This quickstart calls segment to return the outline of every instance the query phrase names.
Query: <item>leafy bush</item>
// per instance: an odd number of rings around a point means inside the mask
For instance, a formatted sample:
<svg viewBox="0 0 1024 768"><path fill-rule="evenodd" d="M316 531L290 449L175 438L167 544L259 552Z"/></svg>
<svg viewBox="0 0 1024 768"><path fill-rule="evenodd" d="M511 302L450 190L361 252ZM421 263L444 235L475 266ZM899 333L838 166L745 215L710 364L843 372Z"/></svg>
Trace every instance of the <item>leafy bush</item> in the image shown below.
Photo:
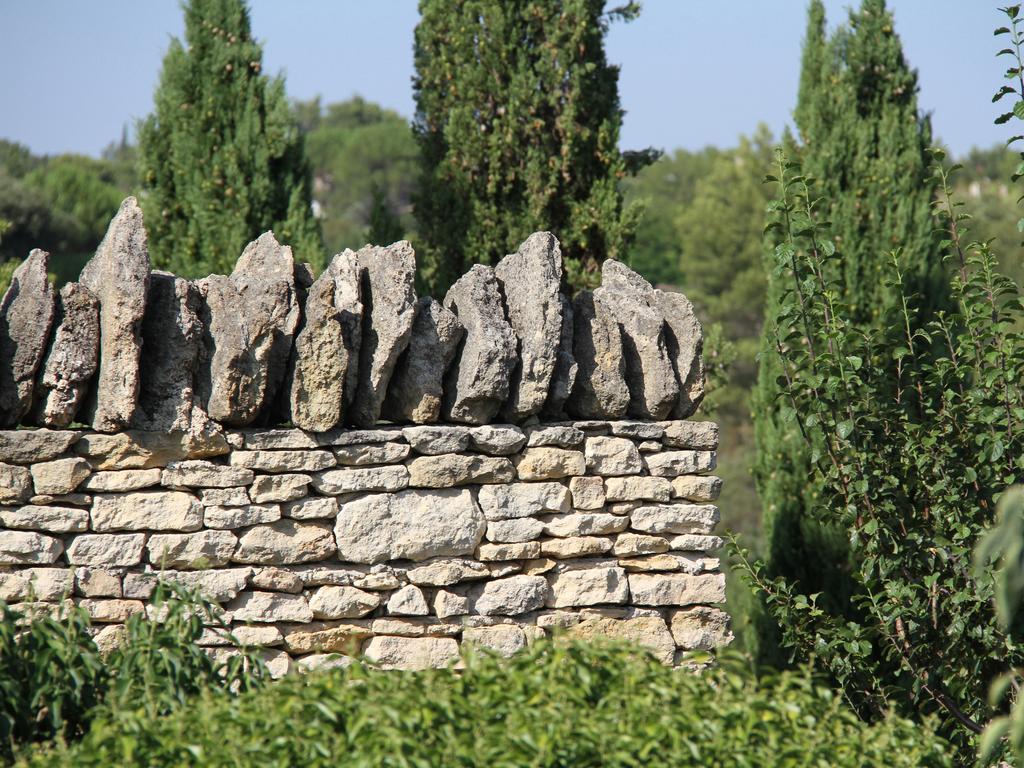
<svg viewBox="0 0 1024 768"><path fill-rule="evenodd" d="M234 698L212 691L166 717L155 721L143 712L96 724L82 743L35 754L25 765L98 766L135 764L142 758L147 765L258 766L486 766L490 768L561 766L802 766L947 766L946 745L926 729L892 716L874 725L864 725L834 693L818 685L803 670L757 679L735 663L699 674L667 669L649 657L620 646L540 643L508 660L482 654L467 654L464 671L380 672L356 664L348 669L288 678L262 690Z"/></svg>
<svg viewBox="0 0 1024 768"><path fill-rule="evenodd" d="M226 630L213 604L177 586L159 584L150 602L151 619L144 613L134 614L126 623L119 645L104 656L90 634L90 620L84 609L67 603L61 606L61 616L50 615L55 606L25 611L0 603L0 759L11 759L19 746L56 738L71 740L82 737L97 714L129 708L150 719L165 714L198 693L207 689L246 690L264 678L264 665L247 650L220 663L195 644L207 624Z"/></svg>

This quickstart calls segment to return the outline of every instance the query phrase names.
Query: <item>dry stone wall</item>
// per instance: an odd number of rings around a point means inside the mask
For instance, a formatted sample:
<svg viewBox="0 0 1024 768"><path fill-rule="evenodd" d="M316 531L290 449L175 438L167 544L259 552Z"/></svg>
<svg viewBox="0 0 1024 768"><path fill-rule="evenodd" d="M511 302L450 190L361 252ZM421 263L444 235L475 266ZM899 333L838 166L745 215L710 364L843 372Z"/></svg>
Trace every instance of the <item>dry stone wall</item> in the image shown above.
<svg viewBox="0 0 1024 768"><path fill-rule="evenodd" d="M0 303L0 520L0 600L55 606L72 599L91 613L100 642L116 643L120 623L143 608L159 578L195 587L220 606L238 640L266 647L272 670L328 665L360 652L387 667L414 668L447 664L467 642L509 653L546 634L620 637L647 645L664 663L678 663L684 651L714 648L730 641L717 548L716 425L689 419L703 396L700 325L684 295L661 292L619 262L605 262L600 288L568 296L556 237L537 232L494 268L474 265L440 301L414 294L415 254L407 242L340 253L317 278L268 232L246 247L232 273L193 281L150 269L142 213L129 197L79 280L56 293L47 282L47 253L33 250ZM202 641L214 652L225 652L226 639L211 629Z"/></svg>

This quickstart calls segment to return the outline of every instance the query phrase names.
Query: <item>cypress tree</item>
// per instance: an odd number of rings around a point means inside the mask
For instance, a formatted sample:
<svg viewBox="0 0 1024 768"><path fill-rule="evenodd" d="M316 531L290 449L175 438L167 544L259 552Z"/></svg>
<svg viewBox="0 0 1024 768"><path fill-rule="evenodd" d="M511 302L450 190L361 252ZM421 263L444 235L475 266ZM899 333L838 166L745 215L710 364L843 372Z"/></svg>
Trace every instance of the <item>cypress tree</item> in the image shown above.
<svg viewBox="0 0 1024 768"><path fill-rule="evenodd" d="M150 253L156 265L190 277L231 270L246 243L271 228L281 242L292 246L297 258L320 265L324 257L319 227L311 211L311 176L304 149L303 137L294 121L280 77L269 78L262 73L262 48L252 37L248 10L243 0L189 0L185 4L185 43L173 39L165 58L155 98L155 112L139 126L141 172L145 191L142 202L150 237Z"/></svg>
<svg viewBox="0 0 1024 768"><path fill-rule="evenodd" d="M892 275L890 251L900 248L905 291L918 297L922 323L932 311L949 305L948 284L933 229L930 204L936 191L929 170L930 123L917 109L917 73L908 66L884 0L862 0L861 6L831 38L827 38L822 0L811 0L795 119L800 139L790 138L790 151L799 154L805 174L815 177L824 206L822 218L831 221L837 254L831 265L859 324L868 327L879 323L899 305L899 292L886 283ZM753 409L757 455L755 478L762 503L769 571L798 581L807 593L819 592L832 610L850 613L849 552L843 533L808 514L817 497L817 485L811 478L809 450L777 396L779 368L771 322L778 313L782 279L769 275L765 333Z"/></svg>
<svg viewBox="0 0 1024 768"><path fill-rule="evenodd" d="M600 263L607 257L622 258L634 232L640 210L637 205L624 206L619 181L654 159L654 152L623 153L617 148L623 113L618 98L618 68L607 63L603 46L610 19L633 20L640 9L634 2L605 14L603 0L420 0L421 20L415 32L415 132L421 149L422 171L414 203L427 262L422 278L439 294L472 263L493 263L511 251L533 230L549 229L559 238L570 281L579 284L593 281Z"/></svg>

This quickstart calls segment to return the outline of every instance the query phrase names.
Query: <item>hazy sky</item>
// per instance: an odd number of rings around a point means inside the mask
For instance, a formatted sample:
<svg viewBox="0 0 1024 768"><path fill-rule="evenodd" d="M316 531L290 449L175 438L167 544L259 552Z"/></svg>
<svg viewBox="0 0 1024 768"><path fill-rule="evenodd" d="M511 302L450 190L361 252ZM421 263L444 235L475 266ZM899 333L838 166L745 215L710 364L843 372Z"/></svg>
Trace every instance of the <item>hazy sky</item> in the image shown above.
<svg viewBox="0 0 1024 768"><path fill-rule="evenodd" d="M709 144L728 145L763 121L777 133L788 121L795 100L806 0L646 0L637 22L613 25L606 47L611 61L621 65L620 94L625 114L622 147L697 148ZM177 0L0 0L0 137L22 142L38 153L77 152L95 154L121 134L122 127L149 112L163 54L171 37L183 34L182 16ZM288 94L295 99L322 95L326 103L359 94L411 117L412 36L417 17L416 0L251 0L255 36L264 42L266 71L286 73ZM998 111L989 98L1000 84L1004 63L993 58L998 45L990 30L1003 23L995 2L980 0L890 0L908 57L920 74L922 108L932 113L936 134L956 152L1004 140L1010 132L991 123ZM827 0L832 25L844 17L850 0Z"/></svg>

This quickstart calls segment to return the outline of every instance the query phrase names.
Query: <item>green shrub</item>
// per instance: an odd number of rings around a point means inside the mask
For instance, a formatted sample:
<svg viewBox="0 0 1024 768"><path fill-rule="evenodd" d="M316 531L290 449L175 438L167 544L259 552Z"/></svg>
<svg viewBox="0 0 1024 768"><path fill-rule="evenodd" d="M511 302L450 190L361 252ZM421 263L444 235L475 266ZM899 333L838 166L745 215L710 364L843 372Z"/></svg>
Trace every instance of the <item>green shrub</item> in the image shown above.
<svg viewBox="0 0 1024 768"><path fill-rule="evenodd" d="M467 654L464 671L380 672L356 664L348 669L291 677L253 693L233 698L211 690L169 716L154 721L142 711L97 723L80 744L37 753L25 765L66 766L130 765L275 766L485 766L492 768L559 766L776 766L947 766L946 745L928 730L891 716L871 726L860 722L838 696L799 670L757 679L735 661L700 674L667 669L645 655L618 645L554 644L542 642L508 660L482 654Z"/></svg>

